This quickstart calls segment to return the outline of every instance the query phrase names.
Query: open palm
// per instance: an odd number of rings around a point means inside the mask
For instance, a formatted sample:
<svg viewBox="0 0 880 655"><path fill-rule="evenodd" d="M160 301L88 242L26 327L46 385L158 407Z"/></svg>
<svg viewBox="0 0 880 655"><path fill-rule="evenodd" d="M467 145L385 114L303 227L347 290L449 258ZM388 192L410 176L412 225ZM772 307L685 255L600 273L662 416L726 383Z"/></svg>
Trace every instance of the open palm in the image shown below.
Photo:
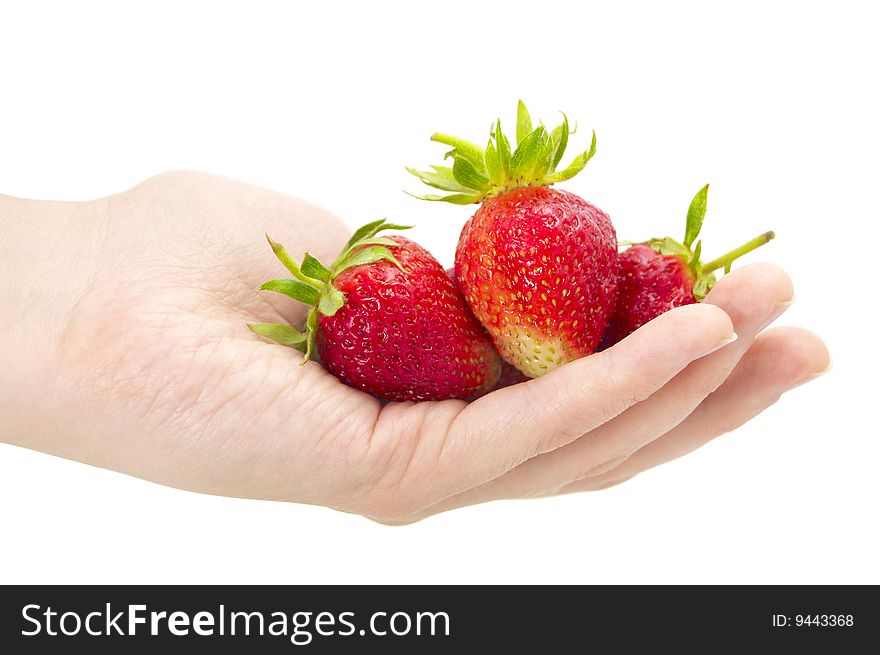
<svg viewBox="0 0 880 655"><path fill-rule="evenodd" d="M71 290L70 310L48 351L57 352L53 381L55 414L64 417L64 438L43 437L27 445L185 489L208 493L321 504L391 523L408 522L445 509L501 498L527 497L604 488L685 453L752 418L788 390L827 368L827 352L818 337L794 327L761 332L784 311L793 296L790 280L773 265L750 265L722 279L703 304L679 308L656 319L608 351L571 363L541 378L494 392L474 402L381 403L367 395L345 386L313 362L299 367L299 353L262 340L245 329L245 322L301 322L305 312L294 301L254 290L277 271L262 233L277 235L294 252L308 249L330 260L349 235L339 220L304 202L229 180L196 173L171 173L154 178L125 194L68 207L71 249L52 258L89 271L84 283ZM77 261L76 230L95 253L94 262Z"/></svg>

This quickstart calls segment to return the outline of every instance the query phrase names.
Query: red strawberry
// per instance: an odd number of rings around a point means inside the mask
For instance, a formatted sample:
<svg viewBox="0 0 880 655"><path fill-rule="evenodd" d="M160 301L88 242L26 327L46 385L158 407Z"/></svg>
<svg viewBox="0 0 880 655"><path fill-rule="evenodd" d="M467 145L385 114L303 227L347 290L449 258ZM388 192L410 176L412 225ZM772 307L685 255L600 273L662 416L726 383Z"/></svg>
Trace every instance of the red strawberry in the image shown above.
<svg viewBox="0 0 880 655"><path fill-rule="evenodd" d="M503 361L500 375L493 390L501 389L510 386L524 382L530 379L530 378L514 367L506 362ZM447 276L452 280L458 289L454 268L448 268L446 271Z"/></svg>
<svg viewBox="0 0 880 655"><path fill-rule="evenodd" d="M699 235L705 214L708 190L708 184L696 194L689 207L684 244L669 238L653 239L645 243L633 245L619 254L620 263L617 305L599 349L604 349L616 343L646 323L672 308L701 301L716 282L714 271L724 269L726 273L734 260L775 238L774 232L766 232L733 251L705 264L700 261L701 240L691 247Z"/></svg>
<svg viewBox="0 0 880 655"><path fill-rule="evenodd" d="M434 134L432 140L452 146L453 167L432 166L433 171L408 170L429 186L452 192L447 196L428 195L421 198L460 204L482 203L462 231L457 248L455 273L460 287L475 315L489 332L498 351L505 360L530 377L540 376L560 365L593 352L604 330L615 303L618 265L616 235L608 215L575 194L548 188L554 183L568 180L582 170L595 152L595 132L589 149L578 155L566 169L556 172L569 138L567 118L550 133L542 124L533 130L528 110L519 102L516 150L512 153L499 121L493 127L486 149L448 134Z"/></svg>
<svg viewBox="0 0 880 655"><path fill-rule="evenodd" d="M620 262L617 307L603 338L600 350L614 344L645 323L672 308L696 302L694 291L695 277L686 260L676 255L662 255L649 245L637 244L619 254Z"/></svg>
<svg viewBox="0 0 880 655"><path fill-rule="evenodd" d="M300 266L293 261L281 245L269 239L274 252L296 279L272 280L260 288L280 292L312 306L304 333L288 325L254 324L247 327L264 337L305 350L307 361L316 347L325 368L343 382L387 401L410 401L473 398L492 389L500 374L501 363L486 334L441 265L421 246L401 236L377 237L379 230L401 228L381 220L358 229L329 270L307 252Z"/></svg>

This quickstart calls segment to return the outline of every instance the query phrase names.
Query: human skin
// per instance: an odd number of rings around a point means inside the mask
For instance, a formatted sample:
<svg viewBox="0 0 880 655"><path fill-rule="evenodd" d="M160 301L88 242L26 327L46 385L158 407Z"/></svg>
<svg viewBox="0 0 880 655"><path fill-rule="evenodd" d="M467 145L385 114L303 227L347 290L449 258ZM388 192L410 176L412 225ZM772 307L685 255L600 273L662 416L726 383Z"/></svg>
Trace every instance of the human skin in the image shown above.
<svg viewBox="0 0 880 655"><path fill-rule="evenodd" d="M408 523L441 511L480 502L603 489L690 451L749 420L789 390L820 375L830 363L822 340L801 328L765 329L790 305L794 291L786 273L770 264L747 265L722 278L703 303L675 309L652 321L610 349L566 365L540 378L496 391L470 404L460 401L386 404L344 385L312 361L301 367L298 352L264 341L244 328L246 322L302 322L304 307L277 294L257 293L259 284L278 272L262 234L268 231L295 253L308 249L320 259L332 260L349 233L333 215L300 200L208 174L165 173L121 194L92 201L64 203L0 197L0 427L2 441L202 493L323 505L391 524Z"/></svg>

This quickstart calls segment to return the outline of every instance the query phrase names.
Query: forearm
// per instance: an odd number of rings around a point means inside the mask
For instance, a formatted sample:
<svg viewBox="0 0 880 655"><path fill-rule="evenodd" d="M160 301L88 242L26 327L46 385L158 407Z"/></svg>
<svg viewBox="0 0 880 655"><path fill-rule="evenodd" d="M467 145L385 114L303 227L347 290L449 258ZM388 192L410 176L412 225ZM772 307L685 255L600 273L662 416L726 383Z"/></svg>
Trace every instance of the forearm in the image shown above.
<svg viewBox="0 0 880 655"><path fill-rule="evenodd" d="M51 424L56 418L63 421L56 410L65 391L59 387L58 356L76 304L94 273L97 260L98 215L94 203L66 203L22 200L1 196L0 201L0 306L4 315L0 327L0 441L40 448L55 430Z"/></svg>
<svg viewBox="0 0 880 655"><path fill-rule="evenodd" d="M313 254L326 259L337 252L349 234L345 226L326 212L305 202L232 181L196 173L163 174L119 195L84 203L26 201L0 196L0 368L0 441L113 467L119 453L118 426L144 416L138 404L150 404L152 370L166 358L181 356L220 335L252 340L244 325L247 321L274 320L273 311L283 311L291 321L301 320L296 304L283 297L257 293L259 283L277 271L262 233L268 232L298 253L311 246ZM193 322L173 328L170 324L185 316L194 316ZM226 316L217 324L215 302Z"/></svg>

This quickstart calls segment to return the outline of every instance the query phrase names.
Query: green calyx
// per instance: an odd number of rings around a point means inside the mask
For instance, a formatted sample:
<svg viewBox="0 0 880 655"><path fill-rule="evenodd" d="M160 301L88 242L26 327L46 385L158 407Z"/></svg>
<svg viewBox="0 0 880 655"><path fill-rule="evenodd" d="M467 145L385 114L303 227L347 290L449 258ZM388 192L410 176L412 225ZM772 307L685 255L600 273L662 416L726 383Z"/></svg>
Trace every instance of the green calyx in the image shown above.
<svg viewBox="0 0 880 655"><path fill-rule="evenodd" d="M402 270L404 269L388 247L399 245L389 238L377 236L380 231L389 229L402 230L412 227L387 223L384 218L364 225L355 232L330 267L326 267L308 252L304 254L301 263L295 262L283 246L266 235L268 241L275 255L293 276L293 278L271 280L260 286L260 290L267 290L283 294L312 307L307 315L305 331L301 331L289 325L277 324L246 324L253 332L281 344L304 351L303 364L312 357L317 333L318 315L333 316L346 302L345 295L334 286L334 282L340 273L354 267L373 263L382 260L388 260Z"/></svg>
<svg viewBox="0 0 880 655"><path fill-rule="evenodd" d="M698 238L701 231L706 211L709 184L697 192L688 209L684 241L679 242L669 237L652 239L644 243L663 255L675 255L685 260L695 279L693 292L696 299L701 300L705 297L717 281L715 271L723 268L724 274L729 272L733 261L772 240L776 236L773 231L766 232L717 258L705 263L701 262L702 243Z"/></svg>
<svg viewBox="0 0 880 655"><path fill-rule="evenodd" d="M593 131L590 148L576 156L565 169L557 170L568 144L569 136L576 130L570 130L567 118L564 113L562 123L550 132L542 123L533 128L531 117L523 102L519 100L516 130L516 148L512 150L509 140L502 131L500 118L493 124L486 149L470 142L444 133L435 133L430 140L453 147L445 154L445 159L452 159L452 166L431 166L432 171L422 171L411 168L405 169L428 186L451 193L445 195L429 194L413 197L431 201L441 201L462 205L478 203L487 198L499 195L518 187L535 186L547 186L570 179L580 172L596 152L596 135Z"/></svg>

